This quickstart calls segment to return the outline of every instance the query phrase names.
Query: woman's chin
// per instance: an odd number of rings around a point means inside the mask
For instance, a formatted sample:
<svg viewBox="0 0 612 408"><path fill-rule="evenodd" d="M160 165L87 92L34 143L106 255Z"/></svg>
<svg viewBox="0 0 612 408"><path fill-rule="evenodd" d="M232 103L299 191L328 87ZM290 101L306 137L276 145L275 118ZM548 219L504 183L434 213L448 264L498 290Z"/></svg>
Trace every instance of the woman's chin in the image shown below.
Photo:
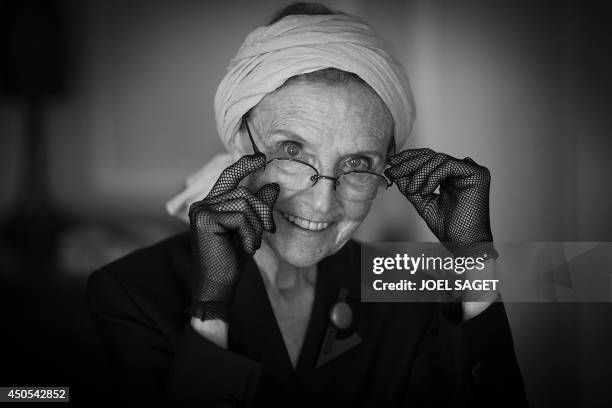
<svg viewBox="0 0 612 408"><path fill-rule="evenodd" d="M298 230L300 228L289 224L288 220L283 220L277 223L277 231L273 234L265 234L265 240L268 245L273 251L278 259L300 268L308 267L316 264L324 258L332 253L333 249L330 247L333 239L328 233L329 231L310 232L305 230Z"/></svg>
<svg viewBox="0 0 612 408"><path fill-rule="evenodd" d="M309 267L316 264L324 258L329 255L327 250L323 248L302 245L298 242L285 240L278 236L271 236L265 241L275 254L278 259L296 267L303 268Z"/></svg>

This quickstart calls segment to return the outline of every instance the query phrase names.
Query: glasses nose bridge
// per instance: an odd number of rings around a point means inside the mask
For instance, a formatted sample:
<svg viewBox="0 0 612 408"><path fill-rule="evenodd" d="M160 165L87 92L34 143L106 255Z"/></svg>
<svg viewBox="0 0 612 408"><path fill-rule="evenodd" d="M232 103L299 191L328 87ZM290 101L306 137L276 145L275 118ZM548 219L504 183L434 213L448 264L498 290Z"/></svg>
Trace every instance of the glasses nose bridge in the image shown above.
<svg viewBox="0 0 612 408"><path fill-rule="evenodd" d="M321 179L327 179L331 181L333 181L333 188L335 192L337 186L339 183L339 178L330 176L322 175L318 174L318 170L317 173L312 175L310 178L313 183L312 186L316 185L320 178Z"/></svg>

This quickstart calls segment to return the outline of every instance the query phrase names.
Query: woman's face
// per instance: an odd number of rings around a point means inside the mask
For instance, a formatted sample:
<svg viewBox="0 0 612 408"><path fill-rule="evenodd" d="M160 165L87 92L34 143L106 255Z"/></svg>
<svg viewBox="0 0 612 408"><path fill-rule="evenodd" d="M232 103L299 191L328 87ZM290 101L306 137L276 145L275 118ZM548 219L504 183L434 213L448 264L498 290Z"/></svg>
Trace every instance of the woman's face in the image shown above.
<svg viewBox="0 0 612 408"><path fill-rule="evenodd" d="M249 123L256 144L268 159L276 157L291 157L307 162L316 168L320 174L334 177L341 172L356 169L382 173L393 127L393 121L385 105L374 91L356 82L338 85L330 85L313 82L291 82L267 96L250 112ZM298 267L310 266L339 250L361 223L369 211L371 203L353 202L345 200L334 191L334 181L320 178L315 185L299 192L291 191L282 187L274 208L273 214L277 229L274 234L264 232L263 239L280 259ZM250 190L255 191L265 184L275 181L264 171L258 171L249 178Z"/></svg>

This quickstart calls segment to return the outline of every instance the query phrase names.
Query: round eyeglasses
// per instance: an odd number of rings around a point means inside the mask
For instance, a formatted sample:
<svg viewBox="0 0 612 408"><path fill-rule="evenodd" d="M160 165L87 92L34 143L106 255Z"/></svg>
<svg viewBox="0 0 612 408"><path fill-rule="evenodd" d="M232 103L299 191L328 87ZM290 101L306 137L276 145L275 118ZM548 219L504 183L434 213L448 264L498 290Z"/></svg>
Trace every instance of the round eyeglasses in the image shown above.
<svg viewBox="0 0 612 408"><path fill-rule="evenodd" d="M326 179L333 182L333 188L340 197L346 200L356 202L372 202L393 184L384 176L374 172L363 170L354 170L340 173L335 177L321 175L315 167L303 161L293 158L272 158L266 162L265 166L261 171L265 172L268 178L279 184L281 191L286 190L293 192L303 191L313 186L321 179ZM256 145L245 117L244 121L254 152L259 153L260 151Z"/></svg>

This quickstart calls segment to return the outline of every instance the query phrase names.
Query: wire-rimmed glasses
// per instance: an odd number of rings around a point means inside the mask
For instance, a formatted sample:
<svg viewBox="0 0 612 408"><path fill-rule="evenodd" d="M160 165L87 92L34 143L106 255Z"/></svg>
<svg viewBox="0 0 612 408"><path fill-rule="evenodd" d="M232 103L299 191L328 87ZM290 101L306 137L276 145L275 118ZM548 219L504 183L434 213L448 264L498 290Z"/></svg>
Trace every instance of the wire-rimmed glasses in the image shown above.
<svg viewBox="0 0 612 408"><path fill-rule="evenodd" d="M353 170L339 173L336 177L321 175L316 168L310 164L295 158L278 157L267 160L264 170L271 180L279 184L282 190L298 192L314 186L321 179L327 179L333 182L333 188L343 199L355 202L372 202L393 184L384 175L366 170ZM243 120L255 154L261 152L255 143L245 116Z"/></svg>

